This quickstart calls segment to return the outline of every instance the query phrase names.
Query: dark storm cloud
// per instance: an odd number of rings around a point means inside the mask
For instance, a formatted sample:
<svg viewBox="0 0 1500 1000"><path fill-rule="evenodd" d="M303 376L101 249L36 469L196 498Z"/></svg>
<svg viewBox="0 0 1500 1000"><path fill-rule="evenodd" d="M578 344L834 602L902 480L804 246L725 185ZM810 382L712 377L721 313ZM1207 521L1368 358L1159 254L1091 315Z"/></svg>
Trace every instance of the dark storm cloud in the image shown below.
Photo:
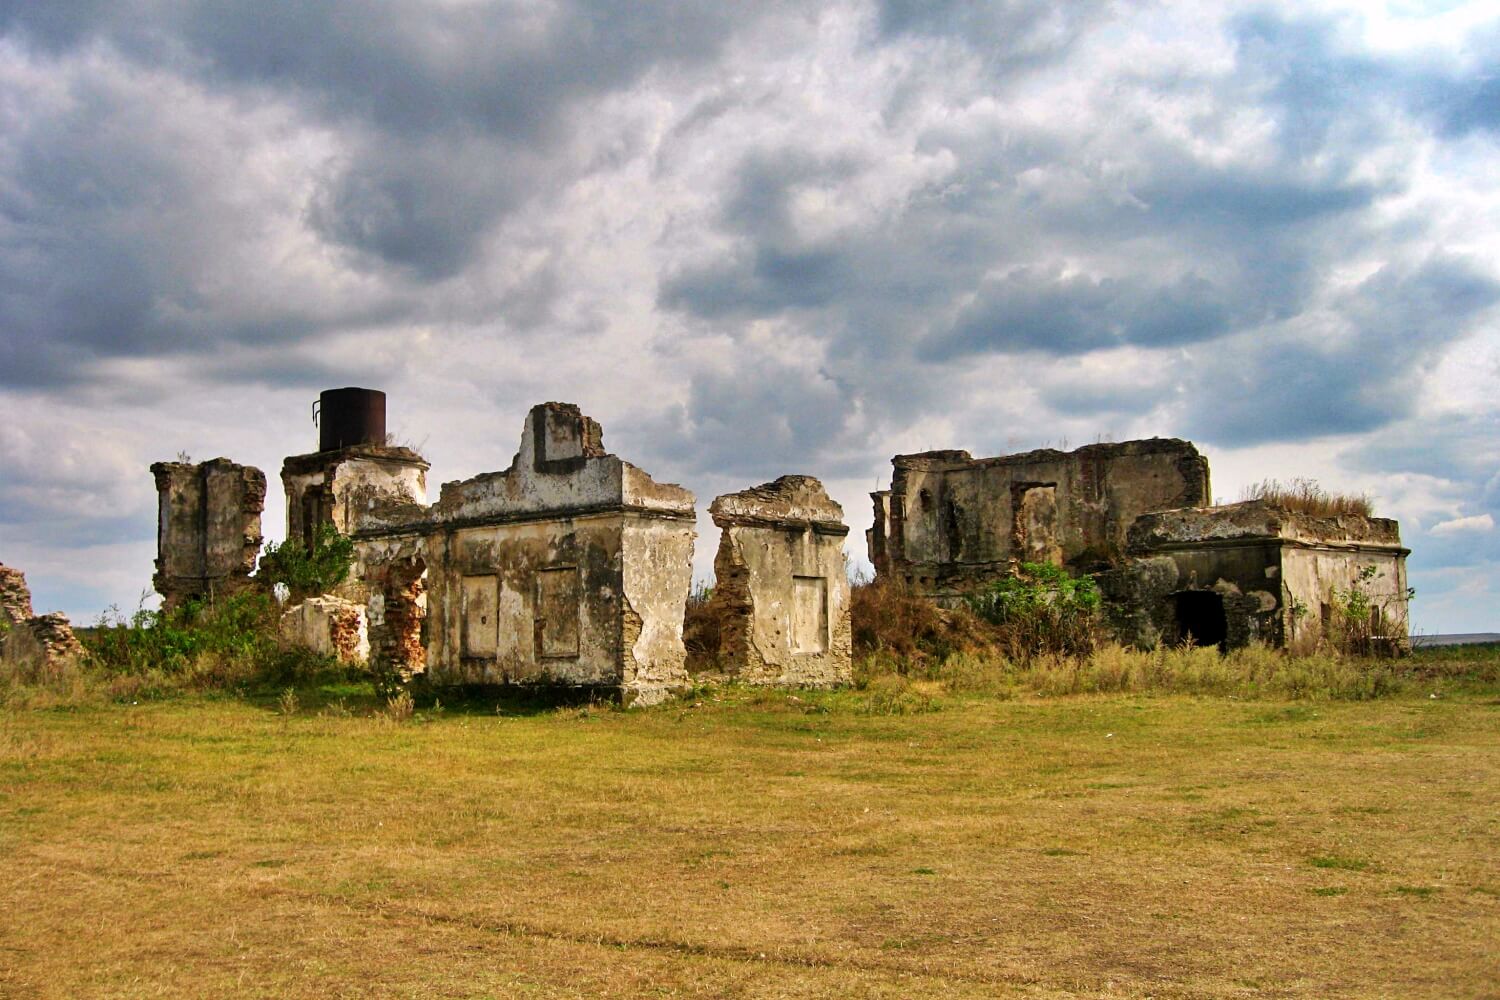
<svg viewBox="0 0 1500 1000"><path fill-rule="evenodd" d="M63 82L66 94L19 111L0 152L0 385L61 384L91 378L94 360L212 353L220 343L290 343L331 330L391 322L423 309L413 295L473 267L485 236L515 208L558 191L577 170L559 146L570 131L569 105L628 86L654 66L711 60L743 16L713 5L677 3L472 4L447 8L354 0L317 4L135 2L0 4L0 32L37 70ZM284 275L307 291L289 297L264 273L274 265L248 250L261 217L296 218L342 256L341 265L381 280L352 301L321 300L306 276ZM247 196L236 150L263 138L264 122L235 122L267 106L293 109L281 128L330 130L341 148L310 180Z"/></svg>
<svg viewBox="0 0 1500 1000"><path fill-rule="evenodd" d="M0 5L0 27L58 50L103 40L132 56L175 65L188 74L232 84L250 83L294 91L312 107L332 118L361 117L397 134L440 130L456 124L531 140L555 124L558 105L568 99L621 86L661 61L711 59L738 20L729 7L672 0L636 0L632 2L573 2L542 6L515 1L446 6L357 0L281 4L249 0L180 3L157 0L34 3L23 0Z"/></svg>
<svg viewBox="0 0 1500 1000"><path fill-rule="evenodd" d="M1070 355L1127 344L1146 346L1170 346L1214 338L1227 331L1231 317L1221 290L1193 274L1166 285L1153 287L1137 281L1063 276L1056 267L1043 269L1020 268L982 286L975 301L961 313L952 328L925 341L920 355L925 359L939 361L976 353L1034 350L1057 355Z"/></svg>
<svg viewBox="0 0 1500 1000"><path fill-rule="evenodd" d="M1419 426L1411 425L1392 429L1346 450L1342 457L1352 467L1376 474L1412 473L1440 479L1451 479L1470 485L1485 502L1487 509L1500 516L1500 493L1493 488L1500 485L1500 413L1450 413L1431 418Z"/></svg>
<svg viewBox="0 0 1500 1000"><path fill-rule="evenodd" d="M1320 336L1310 329L1288 337L1268 332L1261 343L1245 343L1200 365L1194 379L1200 386L1193 396L1190 424L1209 441L1224 445L1247 445L1373 430L1411 415L1418 401L1411 389L1439 355L1437 349L1463 335L1474 320L1500 299L1500 284L1458 258L1436 258L1410 270L1385 267L1334 303L1332 311L1346 326Z"/></svg>
<svg viewBox="0 0 1500 1000"><path fill-rule="evenodd" d="M1448 136L1462 136L1476 130L1500 129L1500 80L1491 70L1500 56L1500 31L1493 26L1477 32L1465 46L1474 68L1465 71L1414 59L1376 59L1340 42L1340 20L1314 14L1290 19L1263 9L1237 18L1232 29L1242 58L1273 80L1272 99L1283 111L1277 126L1289 148L1316 148L1325 144L1330 133L1348 124L1342 116L1328 113L1332 108L1353 107L1397 109L1423 117Z"/></svg>
<svg viewBox="0 0 1500 1000"><path fill-rule="evenodd" d="M178 393L400 381L418 399L440 387L525 410L524 393L597 392L640 419L610 432L622 452L681 479L735 487L793 470L854 478L883 469L894 438L982 446L1097 421L1236 446L1412 426L1414 390L1444 350L1494 316L1493 264L1431 247L1484 247L1463 220L1489 211L1476 181L1500 127L1493 26L1441 51L1371 49L1358 16L1288 15L1260 5L1179 13L1153 4L875 0L810 5L688 3L684 0L426 3L362 0L293 4L246 0L0 0L0 392L35 386L148 397L170 382ZM62 481L41 452L0 494L0 527L64 538L139 534L86 502L125 483L149 500L135 456L101 480ZM1467 492L1472 515L1500 488L1450 450L1434 449L1429 467Z"/></svg>
<svg viewBox="0 0 1500 1000"><path fill-rule="evenodd" d="M731 249L665 277L658 296L661 306L718 324L799 315L825 332L840 358L864 360L851 374L857 386L873 385L872 364L902 366L910 387L945 382L970 358L1016 354L1069 358L1123 346L1151 349L1189 347L1236 336L1233 363L1224 352L1206 354L1203 377L1179 380L1186 431L1233 445L1371 430L1412 411L1401 386L1445 345L1470 331L1494 296L1490 281L1468 261L1393 262L1352 295L1329 295L1330 275L1381 240L1398 259L1423 225L1383 232L1373 213L1383 200L1403 193L1410 176L1400 162L1371 171L1368 157L1427 113L1407 86L1430 70L1352 50L1339 21L1327 18L1290 19L1259 10L1227 24L1234 66L1215 75L1139 70L1130 82L1143 94L1200 104L1198 130L1211 137L1254 115L1269 126L1253 155L1207 157L1152 121L1024 123L1016 127L960 125L949 115L919 134L917 149L950 153L954 165L938 187L917 187L893 208L829 235L802 237L790 210L799 191L835 188L871 168L857 156L818 160L751 152L738 169L717 222ZM1017 18L1018 34L1061 22L1042 5L886 5L879 9L886 37L953 34L981 14ZM1308 327L1321 322L1349 331L1338 345L1256 331ZM896 420L922 412L903 404L935 395L921 390L899 395L885 411ZM1085 15L1055 35L1070 44L1091 25ZM1161 404L1162 395L1130 396L1141 413Z"/></svg>
<svg viewBox="0 0 1500 1000"><path fill-rule="evenodd" d="M819 469L818 475L830 477L867 472L862 455L864 447L852 425L858 410L850 388L825 369L794 366L768 358L748 358L732 371L705 371L692 376L686 405L668 410L645 435L665 461L677 468L756 481L772 478L792 470Z"/></svg>

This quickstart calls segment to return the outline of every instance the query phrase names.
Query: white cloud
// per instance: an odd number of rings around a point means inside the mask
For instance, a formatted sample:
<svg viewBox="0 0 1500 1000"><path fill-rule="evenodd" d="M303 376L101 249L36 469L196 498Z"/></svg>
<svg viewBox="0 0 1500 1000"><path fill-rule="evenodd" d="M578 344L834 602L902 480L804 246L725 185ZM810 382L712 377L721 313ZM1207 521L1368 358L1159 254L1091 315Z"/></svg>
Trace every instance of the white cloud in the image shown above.
<svg viewBox="0 0 1500 1000"><path fill-rule="evenodd" d="M1441 522L1428 529L1431 535L1444 535L1477 532L1488 532L1494 529L1494 519L1490 513L1459 518Z"/></svg>

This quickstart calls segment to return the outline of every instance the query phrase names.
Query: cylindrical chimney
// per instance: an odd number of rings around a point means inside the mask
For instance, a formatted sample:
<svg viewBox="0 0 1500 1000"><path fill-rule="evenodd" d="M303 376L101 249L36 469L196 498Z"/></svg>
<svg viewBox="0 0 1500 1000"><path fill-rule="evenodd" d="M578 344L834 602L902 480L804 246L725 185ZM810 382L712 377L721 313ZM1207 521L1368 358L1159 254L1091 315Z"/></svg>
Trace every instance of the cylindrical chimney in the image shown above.
<svg viewBox="0 0 1500 1000"><path fill-rule="evenodd" d="M330 451L360 445L383 445L385 441L385 394L379 390L354 387L346 387L321 391L319 399L319 451Z"/></svg>

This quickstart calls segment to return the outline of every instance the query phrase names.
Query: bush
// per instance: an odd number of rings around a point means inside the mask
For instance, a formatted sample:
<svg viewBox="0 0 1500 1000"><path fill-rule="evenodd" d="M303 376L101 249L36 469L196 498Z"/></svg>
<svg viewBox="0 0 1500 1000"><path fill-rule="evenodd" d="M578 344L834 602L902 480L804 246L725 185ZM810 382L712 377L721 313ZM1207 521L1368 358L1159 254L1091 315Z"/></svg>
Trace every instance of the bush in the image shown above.
<svg viewBox="0 0 1500 1000"><path fill-rule="evenodd" d="M114 607L81 637L88 654L88 670L114 698L158 697L176 691L278 686L302 682L323 674L348 672L331 659L301 650L282 650L278 637L279 607L265 591L250 590L212 601L190 601L171 612L138 608L128 619Z"/></svg>
<svg viewBox="0 0 1500 1000"><path fill-rule="evenodd" d="M279 585L287 587L292 603L308 597L331 592L348 577L354 558L353 540L341 535L331 524L320 524L309 550L299 540L289 539L283 544L269 543L260 558L256 578L268 591Z"/></svg>
<svg viewBox="0 0 1500 1000"><path fill-rule="evenodd" d="M1101 597L1097 585L1088 577L1073 577L1060 567L1041 563L1022 563L1019 575L1003 578L964 599L975 615L995 628L995 642L1006 657L1023 662L1037 656L1086 657L1095 650Z"/></svg>
<svg viewBox="0 0 1500 1000"><path fill-rule="evenodd" d="M886 577L871 581L857 581L851 591L851 610L853 651L856 658L879 656L898 666L901 672L921 672L939 664L956 653L967 651L992 651L993 645L988 627L965 606L952 609L940 608L930 600L912 593L904 584Z"/></svg>
<svg viewBox="0 0 1500 1000"><path fill-rule="evenodd" d="M1366 566L1347 589L1332 588L1330 592L1329 615L1324 636L1331 647L1341 653L1356 656L1386 656L1399 655L1407 650L1407 622L1404 615L1392 615L1381 600L1367 592L1366 586L1379 573L1375 566ZM1408 601L1414 596L1414 591L1408 590Z"/></svg>
<svg viewBox="0 0 1500 1000"><path fill-rule="evenodd" d="M690 592L685 606L684 619L684 641L688 672L695 673L717 669L722 640L725 609L713 602L713 587L697 582Z"/></svg>
<svg viewBox="0 0 1500 1000"><path fill-rule="evenodd" d="M116 607L107 610L84 641L95 664L111 674L142 674L155 669L171 675L187 672L205 658L240 664L259 664L278 653L276 638L277 607L268 594L253 589L211 602L190 600L172 612L140 608L127 620Z"/></svg>

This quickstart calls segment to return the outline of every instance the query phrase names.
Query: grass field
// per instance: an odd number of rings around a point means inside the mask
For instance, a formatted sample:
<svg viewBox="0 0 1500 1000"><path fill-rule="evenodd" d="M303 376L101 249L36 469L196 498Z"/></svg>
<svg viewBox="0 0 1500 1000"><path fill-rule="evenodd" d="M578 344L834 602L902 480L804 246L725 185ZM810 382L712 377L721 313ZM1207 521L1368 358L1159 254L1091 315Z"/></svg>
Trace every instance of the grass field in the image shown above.
<svg viewBox="0 0 1500 1000"><path fill-rule="evenodd" d="M1262 701L1132 693L1054 697L938 692L911 714L883 714L869 691L795 695L727 689L649 711L468 703L398 721L371 715L361 690L307 689L292 701L192 695L162 701L0 711L0 996L129 996L1500 997L1500 701L1494 690L1417 688L1370 701Z"/></svg>

